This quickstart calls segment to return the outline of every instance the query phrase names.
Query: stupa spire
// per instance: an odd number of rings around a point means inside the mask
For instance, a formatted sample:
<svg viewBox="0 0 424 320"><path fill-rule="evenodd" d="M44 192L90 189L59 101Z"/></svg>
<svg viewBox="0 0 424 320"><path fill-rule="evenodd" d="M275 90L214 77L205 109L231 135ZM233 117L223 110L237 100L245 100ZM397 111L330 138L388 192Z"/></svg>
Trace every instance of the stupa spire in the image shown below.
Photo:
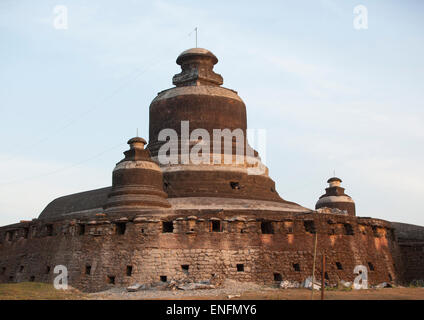
<svg viewBox="0 0 424 320"><path fill-rule="evenodd" d="M206 49L200 48L193 48L185 51L179 55L176 61L177 64L181 65L182 72L173 76L173 84L178 87L185 86L198 86L202 85L215 86L219 86L223 84L223 79L221 75L214 72L213 67L218 61L217 57L213 53Z"/></svg>

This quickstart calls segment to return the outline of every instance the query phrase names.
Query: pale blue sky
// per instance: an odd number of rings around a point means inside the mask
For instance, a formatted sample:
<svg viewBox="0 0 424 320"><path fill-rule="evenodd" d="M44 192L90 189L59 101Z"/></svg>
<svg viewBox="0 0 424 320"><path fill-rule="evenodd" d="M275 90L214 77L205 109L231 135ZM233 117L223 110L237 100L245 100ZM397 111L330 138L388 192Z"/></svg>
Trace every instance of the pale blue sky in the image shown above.
<svg viewBox="0 0 424 320"><path fill-rule="evenodd" d="M422 203L424 187L424 113L423 109L424 1L406 1L246 1L22 1L2 0L0 4L0 225L35 218L49 202L58 196L110 185L112 169L121 158L128 139L134 136L137 127L141 136L148 138L148 106L158 92L172 86L172 76L180 70L174 61L180 52L194 46L194 35L187 36L197 26L199 30L199 46L212 50L220 60L214 69L224 77L224 86L236 90L246 103L249 128L267 128L268 139L266 161L279 193L283 198L312 208L326 186L326 181L335 169L347 192L356 202L358 215L424 225ZM368 9L368 30L353 29L353 7L363 3ZM53 7L64 4L68 9L68 30L58 30L53 27Z"/></svg>

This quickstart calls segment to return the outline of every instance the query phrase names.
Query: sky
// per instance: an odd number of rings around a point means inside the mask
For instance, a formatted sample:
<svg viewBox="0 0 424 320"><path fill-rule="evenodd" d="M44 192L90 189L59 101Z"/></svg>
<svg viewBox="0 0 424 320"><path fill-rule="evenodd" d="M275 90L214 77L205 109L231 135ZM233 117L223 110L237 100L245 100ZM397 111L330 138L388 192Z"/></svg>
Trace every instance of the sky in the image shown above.
<svg viewBox="0 0 424 320"><path fill-rule="evenodd" d="M36 218L50 201L59 196L111 185L111 176L114 165L123 158L127 140L136 135L137 127L140 136L148 138L148 108L157 93L172 86L172 76L180 71L174 60L182 51L195 46L194 28L198 27L198 46L211 50L220 59L214 70L224 77L224 87L236 90L247 106L248 128L266 129L267 141L265 159L276 188L282 198L312 209L327 185L326 181L335 171L347 193L355 200L357 215L423 225L424 161L424 61L424 2L407 0L339 1L332 0L288 1L111 1L99 0L23 1L2 0L0 7L0 226ZM353 21L358 17L353 8L362 4L367 10L367 28L356 29ZM59 14L55 9L59 4L67 9L67 29L61 29Z"/></svg>

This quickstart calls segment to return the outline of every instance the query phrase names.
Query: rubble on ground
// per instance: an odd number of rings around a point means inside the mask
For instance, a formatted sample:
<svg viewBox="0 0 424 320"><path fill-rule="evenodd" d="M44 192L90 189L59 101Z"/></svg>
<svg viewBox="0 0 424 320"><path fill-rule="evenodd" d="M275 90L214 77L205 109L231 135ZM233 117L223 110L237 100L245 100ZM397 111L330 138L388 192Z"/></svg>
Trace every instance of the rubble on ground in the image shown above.
<svg viewBox="0 0 424 320"><path fill-rule="evenodd" d="M141 284L135 283L137 284L135 284L131 286L127 287L127 291L130 292L136 292L140 290L142 290L140 289L144 286Z"/></svg>
<svg viewBox="0 0 424 320"><path fill-rule="evenodd" d="M139 284L137 283L126 288L128 292L136 292L142 290L154 289L155 290L191 290L210 289L214 289L222 285L222 279L214 274L209 280L199 281L194 281L188 278L180 280L172 280L165 282L159 282L148 284Z"/></svg>
<svg viewBox="0 0 424 320"><path fill-rule="evenodd" d="M301 284L299 282L295 281L284 280L280 282L279 287L283 289L295 288L299 288Z"/></svg>
<svg viewBox="0 0 424 320"><path fill-rule="evenodd" d="M314 290L320 290L321 288L321 284L316 280L318 279L314 279L314 281L312 281L312 277L308 277L302 282L301 287L309 289L312 289L312 286Z"/></svg>
<svg viewBox="0 0 424 320"><path fill-rule="evenodd" d="M351 288L352 286L352 282L347 282L343 280L341 280L340 283L343 287L347 288Z"/></svg>

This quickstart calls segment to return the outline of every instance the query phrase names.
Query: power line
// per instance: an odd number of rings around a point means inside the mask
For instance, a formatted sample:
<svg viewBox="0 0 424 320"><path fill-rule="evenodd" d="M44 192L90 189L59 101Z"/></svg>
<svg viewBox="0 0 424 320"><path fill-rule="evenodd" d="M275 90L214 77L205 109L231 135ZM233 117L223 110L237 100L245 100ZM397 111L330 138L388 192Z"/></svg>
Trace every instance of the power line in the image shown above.
<svg viewBox="0 0 424 320"><path fill-rule="evenodd" d="M131 73L135 75L127 79L123 84L116 88L110 93L102 98L90 108L78 115L71 119L62 126L46 135L42 138L33 143L29 144L28 148L33 148L49 140L53 137L57 137L57 135L61 133L73 125L81 119L85 117L100 107L104 105L103 103L110 99L116 95L122 90L131 82L135 80L144 73L150 68L154 65L156 65L159 63L155 63L148 66L148 67L141 70L138 67L134 73L134 71ZM10 160L16 157L18 155L13 155L7 158L2 160Z"/></svg>
<svg viewBox="0 0 424 320"><path fill-rule="evenodd" d="M102 98L90 108L78 115L71 119L63 125L57 129L51 132L35 142L28 145L27 149L32 148L41 144L47 141L61 133L89 114L97 109L102 106L104 102L110 99L116 95L126 87L133 81L134 81L143 74L153 67L166 61L169 59L154 59L152 63L146 63L144 68L136 67L128 76L124 77L127 78L123 83L123 84L117 87L110 93ZM14 159L18 155L13 155L2 160L4 161ZM178 42L187 37L187 35L178 39L172 43ZM159 51L167 53L169 50L163 50ZM163 54L158 56L163 57Z"/></svg>
<svg viewBox="0 0 424 320"><path fill-rule="evenodd" d="M10 185L12 184L24 182L31 180L33 180L56 174L70 169L81 165L92 160L96 159L100 157L104 154L119 147L123 147L124 143L119 143L119 144L102 151L102 152L98 153L91 157L75 163L71 165L65 166L61 168L42 174L30 177L19 179L14 180L3 183L0 184L0 186Z"/></svg>
<svg viewBox="0 0 424 320"><path fill-rule="evenodd" d="M138 68L131 72L132 77L129 77L122 85L118 87L109 94L104 97L97 103L91 108L70 120L66 124L54 131L44 137L36 142L29 145L30 147L34 147L49 140L51 137L56 136L70 127L79 120L95 110L100 106L102 102L106 101L111 98L117 94L123 89L131 82L135 80L140 76L150 69L152 67L166 60L160 60L156 59L156 62L142 69ZM59 173L78 166L101 156L107 152L117 148L118 146L122 146L124 144L120 142L120 144L107 149L94 156L71 165L39 175L34 176L10 181L0 184L2 186L18 183L41 178ZM2 160L4 161L9 160L14 158L18 155L14 155ZM177 40L178 42L188 36L185 36ZM196 29L196 35L197 33L197 27ZM138 134L138 128L137 130L137 136Z"/></svg>

